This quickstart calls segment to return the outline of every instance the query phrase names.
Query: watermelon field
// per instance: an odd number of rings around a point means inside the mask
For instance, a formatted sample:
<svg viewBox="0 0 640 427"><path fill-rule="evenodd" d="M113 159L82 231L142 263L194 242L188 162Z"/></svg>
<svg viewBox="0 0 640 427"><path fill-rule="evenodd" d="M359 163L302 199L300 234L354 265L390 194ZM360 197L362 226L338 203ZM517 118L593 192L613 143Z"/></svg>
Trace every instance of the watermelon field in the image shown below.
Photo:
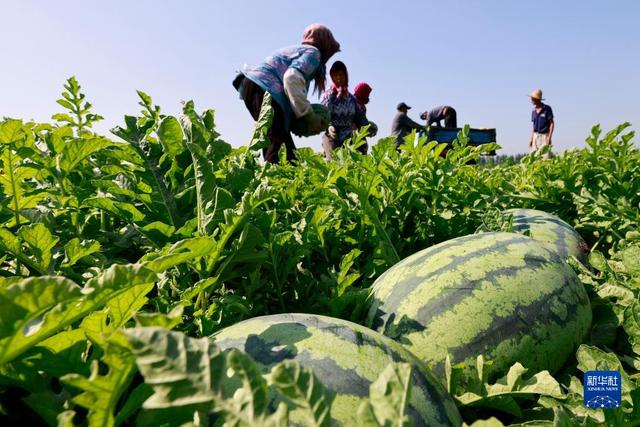
<svg viewBox="0 0 640 427"><path fill-rule="evenodd" d="M93 132L93 125L103 119L87 100L75 77L68 79L50 124L5 117L0 123L0 425L118 426L122 425L303 426L640 426L640 154L628 122L606 132L597 126L585 131L586 145L544 160L535 152L515 162L478 162L498 145L468 146L465 128L444 158L445 145L410 135L399 152L390 137L368 142L372 151L365 157L356 150L368 133L366 128L329 161L306 147L298 150L297 163L263 164L259 156L274 112L265 104L250 142L235 149L216 131L214 112L185 101L178 116L165 115L148 94L138 91L140 112L128 115L106 135ZM612 370L621 374L622 399L618 407L586 407L583 392L586 371Z"/></svg>

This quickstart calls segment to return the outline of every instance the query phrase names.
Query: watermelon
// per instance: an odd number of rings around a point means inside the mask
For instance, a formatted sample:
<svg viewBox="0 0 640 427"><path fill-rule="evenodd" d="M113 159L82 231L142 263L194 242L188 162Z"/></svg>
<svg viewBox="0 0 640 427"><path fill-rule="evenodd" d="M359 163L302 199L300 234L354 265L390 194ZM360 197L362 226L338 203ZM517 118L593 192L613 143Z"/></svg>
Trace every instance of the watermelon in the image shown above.
<svg viewBox="0 0 640 427"><path fill-rule="evenodd" d="M330 122L331 115L327 107L321 104L310 104L314 112L319 115L323 118L326 124L325 129L319 130L311 129L308 122L309 114L299 118L294 117L291 122L290 128L291 132L300 137L307 137L319 134L327 128Z"/></svg>
<svg viewBox="0 0 640 427"><path fill-rule="evenodd" d="M464 362L467 367L462 376L471 375L477 355L493 361L488 377L493 380L505 374L513 363L519 362L534 373L542 370L557 371L583 340L590 327L592 315L586 291L571 267L557 254L531 238L514 233L499 232L470 235L450 240L421 251L401 261L382 274L373 284L367 321L371 327L401 342L432 369L435 374L443 377L445 357L450 354L453 363Z"/></svg>
<svg viewBox="0 0 640 427"><path fill-rule="evenodd" d="M439 383L414 356L397 343L363 326L346 321L329 317L309 314L280 314L258 317L244 321L222 330L212 337L217 345L223 349L236 348L245 352L254 358L266 372L274 365L286 359L292 359L312 369L317 378L335 394L331 409L332 424L345 425L357 425L357 408L369 393L369 386L392 360L413 364L411 399L406 411L415 426L432 426L461 425L461 419L454 402ZM296 423L296 410L291 413L292 420Z"/></svg>
<svg viewBox="0 0 640 427"><path fill-rule="evenodd" d="M589 251L589 247L577 231L566 222L554 215L539 210L527 209L508 209L501 214L505 217L512 216L512 227L513 232L524 233L528 232L529 237L542 243L550 249L556 251L564 260L570 256L574 256L584 263L586 263Z"/></svg>

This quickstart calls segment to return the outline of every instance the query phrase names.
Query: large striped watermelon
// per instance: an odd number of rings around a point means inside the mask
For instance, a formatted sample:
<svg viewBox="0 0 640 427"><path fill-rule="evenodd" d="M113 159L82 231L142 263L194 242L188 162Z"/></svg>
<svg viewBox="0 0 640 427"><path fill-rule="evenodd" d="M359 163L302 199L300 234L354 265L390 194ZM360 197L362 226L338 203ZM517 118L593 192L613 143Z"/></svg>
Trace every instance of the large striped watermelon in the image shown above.
<svg viewBox="0 0 640 427"><path fill-rule="evenodd" d="M592 316L586 291L571 268L559 256L531 238L513 233L484 233L453 239L421 251L403 260L381 275L373 285L368 320L372 327L401 342L439 375L443 374L443 362L449 353L454 363L465 361L468 367L474 364L476 356L481 354L494 362L489 372L491 380L504 374L513 363L520 362L532 371L547 370L554 371L560 368L588 332Z"/></svg>
<svg viewBox="0 0 640 427"><path fill-rule="evenodd" d="M512 221L513 231L519 233L523 233L527 232L530 237L542 243L549 248L555 251L564 259L570 256L574 256L584 263L586 262L589 249L587 244L577 231L566 222L554 215L539 210L527 209L508 209L501 214L505 217L512 216Z"/></svg>
<svg viewBox="0 0 640 427"><path fill-rule="evenodd" d="M357 425L356 415L359 405L369 393L369 386L392 360L411 363L413 367L411 398L408 413L415 426L432 426L461 425L461 419L453 400L420 362L400 345L376 332L351 322L324 316L305 314L278 314L250 319L226 328L213 336L215 343L224 349L234 347L246 352L267 370L277 363L287 359L292 359L311 368L325 386L336 393L331 409L332 423L340 425ZM296 422L296 411L292 412L292 419Z"/></svg>

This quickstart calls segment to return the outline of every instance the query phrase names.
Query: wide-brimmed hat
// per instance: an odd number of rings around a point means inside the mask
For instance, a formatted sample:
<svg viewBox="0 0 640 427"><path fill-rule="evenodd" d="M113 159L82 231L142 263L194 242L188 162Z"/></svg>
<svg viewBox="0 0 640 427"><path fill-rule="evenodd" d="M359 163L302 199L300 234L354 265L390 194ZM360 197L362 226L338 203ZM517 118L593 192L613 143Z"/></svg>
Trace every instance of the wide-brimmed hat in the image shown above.
<svg viewBox="0 0 640 427"><path fill-rule="evenodd" d="M542 91L541 89L536 89L530 93L529 96L530 97L534 99L540 100L544 100L543 96Z"/></svg>
<svg viewBox="0 0 640 427"><path fill-rule="evenodd" d="M397 110L399 110L403 108L410 109L412 108L406 104L407 103L402 102L397 105Z"/></svg>

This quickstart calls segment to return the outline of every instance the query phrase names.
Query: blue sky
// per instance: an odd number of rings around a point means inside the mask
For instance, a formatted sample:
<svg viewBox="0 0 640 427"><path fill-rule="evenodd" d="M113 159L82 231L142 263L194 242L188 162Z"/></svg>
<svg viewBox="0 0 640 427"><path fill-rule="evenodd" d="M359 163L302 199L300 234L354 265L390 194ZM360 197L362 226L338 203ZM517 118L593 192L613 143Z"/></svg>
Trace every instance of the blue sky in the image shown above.
<svg viewBox="0 0 640 427"><path fill-rule="evenodd" d="M96 129L103 132L123 121L123 115L138 113L136 89L147 91L168 115L178 113L181 100L194 99L197 109L215 108L218 128L225 140L238 147L248 142L253 121L231 85L234 74L244 63L256 64L278 47L299 43L304 26L317 21L331 27L343 50L331 60L342 59L349 67L351 87L364 80L374 87L367 116L378 124L381 136L387 135L397 102L404 101L415 108L409 113L416 121L420 111L445 103L457 109L459 122L476 127L495 127L504 153L524 152L531 130L529 92L539 86L555 112L557 125L554 143L558 149L582 146L591 126L599 122L606 130L624 121L640 124L640 3L633 0L611 2L593 1L402 1L314 2L286 1L263 2L219 1L32 1L3 1L0 34L3 45L0 72L0 115L44 121L60 109L55 102L67 77L76 75L97 112L106 118ZM310 146L320 151L320 137L297 140L298 146Z"/></svg>

